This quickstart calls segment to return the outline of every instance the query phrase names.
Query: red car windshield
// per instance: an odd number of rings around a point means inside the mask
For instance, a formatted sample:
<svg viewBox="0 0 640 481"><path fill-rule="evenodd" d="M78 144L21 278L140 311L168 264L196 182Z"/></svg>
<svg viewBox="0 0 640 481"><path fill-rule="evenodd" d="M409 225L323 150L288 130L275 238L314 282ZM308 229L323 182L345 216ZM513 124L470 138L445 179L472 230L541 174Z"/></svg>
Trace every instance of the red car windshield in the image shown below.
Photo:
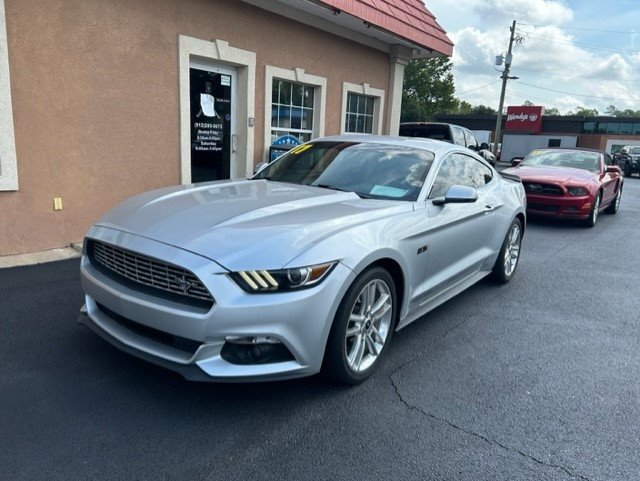
<svg viewBox="0 0 640 481"><path fill-rule="evenodd" d="M599 171L599 160L600 154L597 152L562 150L534 150L526 156L520 165L525 166L547 166L568 167L586 170L594 172Z"/></svg>

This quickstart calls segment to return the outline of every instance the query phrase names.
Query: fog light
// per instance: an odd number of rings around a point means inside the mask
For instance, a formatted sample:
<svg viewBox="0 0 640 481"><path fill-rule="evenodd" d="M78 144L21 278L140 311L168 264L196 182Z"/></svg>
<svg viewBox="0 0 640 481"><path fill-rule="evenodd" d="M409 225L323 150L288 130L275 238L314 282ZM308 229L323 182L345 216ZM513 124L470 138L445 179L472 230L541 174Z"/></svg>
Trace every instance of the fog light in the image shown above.
<svg viewBox="0 0 640 481"><path fill-rule="evenodd" d="M277 339L270 336L225 336L224 340L229 343L246 345L255 344L262 344L260 343L269 344L279 344L282 342Z"/></svg>
<svg viewBox="0 0 640 481"><path fill-rule="evenodd" d="M227 336L223 347L220 354L223 359L230 363L241 365L264 364L289 361L294 360L293 355L281 341L269 336Z"/></svg>

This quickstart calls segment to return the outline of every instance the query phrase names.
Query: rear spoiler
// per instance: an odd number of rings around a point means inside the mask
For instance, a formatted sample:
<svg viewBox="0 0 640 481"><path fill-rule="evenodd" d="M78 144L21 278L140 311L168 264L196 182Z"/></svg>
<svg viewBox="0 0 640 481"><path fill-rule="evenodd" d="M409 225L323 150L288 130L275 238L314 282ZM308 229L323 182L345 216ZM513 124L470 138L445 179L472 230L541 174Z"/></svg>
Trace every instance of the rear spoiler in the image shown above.
<svg viewBox="0 0 640 481"><path fill-rule="evenodd" d="M511 180L516 182L521 183L521 178L518 176L514 174L499 172L499 173L503 178Z"/></svg>

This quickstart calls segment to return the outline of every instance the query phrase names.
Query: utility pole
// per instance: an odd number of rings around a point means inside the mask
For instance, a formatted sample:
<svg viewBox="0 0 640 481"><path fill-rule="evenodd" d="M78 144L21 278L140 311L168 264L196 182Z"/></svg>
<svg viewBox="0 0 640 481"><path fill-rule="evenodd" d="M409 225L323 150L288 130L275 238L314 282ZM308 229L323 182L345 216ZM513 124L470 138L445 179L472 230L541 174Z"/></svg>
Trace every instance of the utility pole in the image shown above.
<svg viewBox="0 0 640 481"><path fill-rule="evenodd" d="M504 60L505 62L505 67L501 76L502 80L502 85L496 124L495 135L493 146L493 154L497 157L498 147L502 134L502 115L507 82L509 78L509 74L512 58L512 50L515 34L516 21L514 20L512 24L508 50L507 54Z"/></svg>

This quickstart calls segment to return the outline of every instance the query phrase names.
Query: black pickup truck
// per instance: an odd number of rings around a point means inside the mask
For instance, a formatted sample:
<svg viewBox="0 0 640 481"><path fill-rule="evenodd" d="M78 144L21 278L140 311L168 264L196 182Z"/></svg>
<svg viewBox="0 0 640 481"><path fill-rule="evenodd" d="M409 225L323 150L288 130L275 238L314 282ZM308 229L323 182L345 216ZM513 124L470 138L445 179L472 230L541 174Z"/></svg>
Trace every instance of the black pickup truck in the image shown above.
<svg viewBox="0 0 640 481"><path fill-rule="evenodd" d="M492 165L495 165L495 157L489 149L489 145L486 143L479 144L474 134L469 130L464 127L455 124L431 122L408 122L400 124L399 135L409 137L420 137L446 141L452 143L464 146L476 152L480 155Z"/></svg>

